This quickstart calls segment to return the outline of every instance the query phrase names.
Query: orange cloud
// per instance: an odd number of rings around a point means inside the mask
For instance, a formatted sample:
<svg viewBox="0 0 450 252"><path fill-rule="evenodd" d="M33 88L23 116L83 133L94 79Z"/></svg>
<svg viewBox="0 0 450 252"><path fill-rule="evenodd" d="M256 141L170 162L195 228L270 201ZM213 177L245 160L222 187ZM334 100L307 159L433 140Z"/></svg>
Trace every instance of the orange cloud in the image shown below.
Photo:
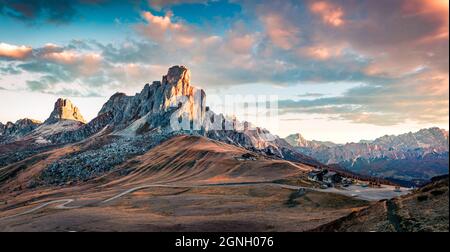
<svg viewBox="0 0 450 252"><path fill-rule="evenodd" d="M89 53L80 53L72 51L61 51L59 52L51 52L41 55L42 58L59 64L71 65L80 73L84 75L92 75L96 73L100 69L102 58L100 54L91 52Z"/></svg>
<svg viewBox="0 0 450 252"><path fill-rule="evenodd" d="M447 0L409 0L411 1L406 1L404 5L404 10L409 11L413 10L412 11L420 13L436 13L440 12L443 14L449 10L449 1ZM448 20L448 15L447 18Z"/></svg>
<svg viewBox="0 0 450 252"><path fill-rule="evenodd" d="M65 51L61 51L63 52L53 52L45 54L42 57L45 59L57 62L57 63L68 64L72 64L76 62L79 58L81 56L77 54L77 53Z"/></svg>
<svg viewBox="0 0 450 252"><path fill-rule="evenodd" d="M142 12L142 17L147 21L147 25L140 25L136 28L140 31L145 35L156 41L160 42L164 40L166 36L169 31L173 32L175 35L181 33L187 33L187 27L180 23L174 23L171 19L173 13L169 12L164 16L158 16L154 15L150 12ZM189 40L187 35L183 35L183 38L179 38L181 42L185 43Z"/></svg>
<svg viewBox="0 0 450 252"><path fill-rule="evenodd" d="M154 15L150 12L143 12L142 16L148 23L156 26L162 30L164 31L168 29L179 29L183 26L180 25L182 24L172 23L171 18L172 15L171 12L167 12L165 16L156 16Z"/></svg>
<svg viewBox="0 0 450 252"><path fill-rule="evenodd" d="M327 2L323 1L318 1L320 2L313 2L310 6L310 10L315 14L320 15L323 21L324 22L330 25L337 27L343 25L344 23L343 17L344 13L342 9L343 8L337 7Z"/></svg>
<svg viewBox="0 0 450 252"><path fill-rule="evenodd" d="M299 28L293 25L285 20L280 16L276 14L268 14L261 18L265 26L267 34L272 42L277 46L283 49L287 50L293 48L299 41L298 34L299 36Z"/></svg>
<svg viewBox="0 0 450 252"><path fill-rule="evenodd" d="M29 56L32 51L32 49L33 48L22 45L23 46L18 46L5 43L0 43L0 57L2 57L14 59L23 59Z"/></svg>
<svg viewBox="0 0 450 252"><path fill-rule="evenodd" d="M419 43L431 43L437 40L449 39L449 0L411 0L405 2L402 7L403 7L403 12L406 16L411 17L417 17L422 18L428 21L428 22L437 24L436 29L432 32L426 36L417 41Z"/></svg>

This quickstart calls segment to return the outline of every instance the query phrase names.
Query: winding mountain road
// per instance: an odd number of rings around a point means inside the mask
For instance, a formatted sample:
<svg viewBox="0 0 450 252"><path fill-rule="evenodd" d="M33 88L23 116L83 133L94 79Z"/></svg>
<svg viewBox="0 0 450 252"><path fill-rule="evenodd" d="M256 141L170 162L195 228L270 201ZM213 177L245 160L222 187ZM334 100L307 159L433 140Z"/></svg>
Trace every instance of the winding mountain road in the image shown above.
<svg viewBox="0 0 450 252"><path fill-rule="evenodd" d="M1 220L12 218L20 216L27 214L29 214L43 208L53 204L60 203L53 208L58 209L71 209L80 207L82 206L78 206L68 207L66 205L74 201L74 199L61 199L59 200L55 200L47 202L35 207L21 213L16 214L14 215L2 217L0 219Z"/></svg>

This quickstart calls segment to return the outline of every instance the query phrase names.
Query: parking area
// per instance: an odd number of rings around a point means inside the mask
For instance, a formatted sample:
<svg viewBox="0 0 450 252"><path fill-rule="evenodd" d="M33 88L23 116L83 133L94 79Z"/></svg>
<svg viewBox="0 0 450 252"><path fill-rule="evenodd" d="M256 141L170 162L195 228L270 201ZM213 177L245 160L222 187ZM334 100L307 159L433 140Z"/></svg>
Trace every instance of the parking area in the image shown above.
<svg viewBox="0 0 450 252"><path fill-rule="evenodd" d="M385 199L389 199L410 193L410 189L406 188L400 188L400 190L396 190L395 186L383 185L380 187L363 187L359 185L349 185L348 187L342 188L333 188L335 187L324 189L319 190L326 192L330 192L342 194L353 197L365 200L374 201Z"/></svg>

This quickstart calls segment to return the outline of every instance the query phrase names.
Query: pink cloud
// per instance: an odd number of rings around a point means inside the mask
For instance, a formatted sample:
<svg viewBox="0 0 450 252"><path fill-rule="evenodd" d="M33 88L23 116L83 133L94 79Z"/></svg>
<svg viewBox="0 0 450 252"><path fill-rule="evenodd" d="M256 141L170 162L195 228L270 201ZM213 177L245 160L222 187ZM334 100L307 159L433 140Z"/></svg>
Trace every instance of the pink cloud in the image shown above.
<svg viewBox="0 0 450 252"><path fill-rule="evenodd" d="M237 26L230 30L226 37L224 42L226 43L227 48L231 51L236 54L250 54L253 46L255 45L257 39L255 34L249 33L244 30L241 26Z"/></svg>
<svg viewBox="0 0 450 252"><path fill-rule="evenodd" d="M147 24L141 24L137 26L138 31L147 38L159 44L161 48L171 54L176 54L182 48L183 52L179 57L179 61L192 66L203 64L207 62L215 62L226 68L235 67L242 69L249 69L255 65L253 60L252 49L257 42L259 33L248 31L243 23L236 21L230 29L226 31L224 35L211 34L204 30L200 30L194 26L191 26L177 19L174 19L171 13L161 16L156 16L149 12L143 12L142 15Z"/></svg>
<svg viewBox="0 0 450 252"><path fill-rule="evenodd" d="M419 43L430 43L436 40L448 39L449 35L449 0L412 0L404 2L402 7L402 11L406 17L414 17L423 19L430 23L436 24L436 28L432 32L427 34L421 38L416 41Z"/></svg>
<svg viewBox="0 0 450 252"><path fill-rule="evenodd" d="M65 65L84 75L90 76L98 72L101 66L102 61L102 57L100 54L93 52L82 53L74 51L66 51L59 47L55 45L45 45L46 50L40 56L40 58L46 60L60 64Z"/></svg>
<svg viewBox="0 0 450 252"><path fill-rule="evenodd" d="M323 22L329 25L337 27L343 25L344 23L343 15L344 15L342 8L336 6L330 3L323 1L315 1L310 5L310 9L312 13L316 14L321 16Z"/></svg>
<svg viewBox="0 0 450 252"><path fill-rule="evenodd" d="M286 50L290 49L296 46L299 42L299 35L300 31L298 27L290 23L281 16L277 14L267 14L262 17L262 21L265 27L268 36L274 45Z"/></svg>
<svg viewBox="0 0 450 252"><path fill-rule="evenodd" d="M149 24L154 26L158 29L162 31L165 31L169 29L172 30L176 30L182 28L182 24L172 23L171 18L172 14L171 12L167 12L165 16L156 16L154 15L150 12L143 12L142 15L143 17Z"/></svg>
<svg viewBox="0 0 450 252"><path fill-rule="evenodd" d="M22 46L13 45L5 43L0 43L0 57L2 57L14 59L24 59L30 55L32 51L32 49L33 48L22 45Z"/></svg>
<svg viewBox="0 0 450 252"><path fill-rule="evenodd" d="M423 68L427 71L439 72L448 75L448 32L449 26L448 11L448 1L438 0L407 0L396 2L396 5L385 6L374 2L368 7L370 19L358 24L353 24L342 35L342 39L349 40L355 49L368 57L372 58L372 62L366 69L367 74L376 76L399 77L414 73L415 69ZM435 81L430 79L425 83L431 83ZM383 29L379 27L389 27L389 29Z"/></svg>
<svg viewBox="0 0 450 252"><path fill-rule="evenodd" d="M185 48L190 47L195 43L196 39L195 37L189 34L185 34L179 33L181 34L174 34L172 37L175 43L180 47L181 47Z"/></svg>
<svg viewBox="0 0 450 252"><path fill-rule="evenodd" d="M166 44L170 41L175 43L177 47L187 47L191 46L196 40L196 36L190 27L180 22L174 22L172 19L172 13L168 12L163 16L158 16L154 15L150 12L142 12L142 16L147 23L148 24L141 24L137 26L137 29L140 33L156 42L162 44Z"/></svg>
<svg viewBox="0 0 450 252"><path fill-rule="evenodd" d="M74 52L66 51L63 51L59 52L52 52L45 54L42 55L42 58L59 63L64 64L73 64L78 61L78 60L80 57L80 55Z"/></svg>
<svg viewBox="0 0 450 252"><path fill-rule="evenodd" d="M167 12L165 16L158 16L154 15L150 12L142 12L142 17L146 20L148 24L146 27L149 34L153 34L159 36L163 36L166 31L171 30L181 30L183 27L183 25L178 23L173 23L171 19L172 15L172 13L171 12Z"/></svg>

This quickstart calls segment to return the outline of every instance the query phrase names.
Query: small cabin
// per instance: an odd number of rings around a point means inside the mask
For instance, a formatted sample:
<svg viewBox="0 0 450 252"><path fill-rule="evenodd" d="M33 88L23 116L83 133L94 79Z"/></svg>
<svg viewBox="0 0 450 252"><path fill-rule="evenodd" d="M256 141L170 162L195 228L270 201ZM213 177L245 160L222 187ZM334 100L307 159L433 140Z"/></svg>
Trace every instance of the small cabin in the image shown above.
<svg viewBox="0 0 450 252"><path fill-rule="evenodd" d="M323 182L331 184L338 183L342 180L341 176L335 172L329 171L331 172L326 173L323 177Z"/></svg>

